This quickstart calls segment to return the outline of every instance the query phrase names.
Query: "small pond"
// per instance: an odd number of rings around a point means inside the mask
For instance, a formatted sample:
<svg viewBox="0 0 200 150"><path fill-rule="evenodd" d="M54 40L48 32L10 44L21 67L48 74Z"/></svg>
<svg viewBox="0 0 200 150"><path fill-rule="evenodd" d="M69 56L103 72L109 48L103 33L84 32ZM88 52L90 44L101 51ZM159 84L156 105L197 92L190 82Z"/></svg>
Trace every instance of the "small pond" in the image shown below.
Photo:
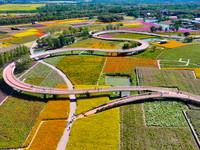
<svg viewBox="0 0 200 150"><path fill-rule="evenodd" d="M35 51L35 54L37 54L45 51L45 49L40 51Z"/></svg>
<svg viewBox="0 0 200 150"><path fill-rule="evenodd" d="M119 86L130 86L131 84L130 79L127 77L115 77L107 76L106 79L106 83L110 85ZM122 92L122 97L127 96L131 95L130 94L130 92L128 91L126 92Z"/></svg>
<svg viewBox="0 0 200 150"><path fill-rule="evenodd" d="M146 39L140 39L147 42L149 42L160 41L161 39L152 38L148 38Z"/></svg>

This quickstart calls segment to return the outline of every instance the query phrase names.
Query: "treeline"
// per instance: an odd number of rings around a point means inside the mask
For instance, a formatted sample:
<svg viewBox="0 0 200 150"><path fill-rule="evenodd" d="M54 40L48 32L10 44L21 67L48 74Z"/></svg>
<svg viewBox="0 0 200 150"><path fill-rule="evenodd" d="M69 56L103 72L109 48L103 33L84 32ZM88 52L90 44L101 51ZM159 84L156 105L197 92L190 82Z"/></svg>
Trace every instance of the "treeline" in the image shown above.
<svg viewBox="0 0 200 150"><path fill-rule="evenodd" d="M103 22L116 22L122 20L124 20L124 17L123 16L113 15L100 15L102 16L98 16L98 20L102 21Z"/></svg>
<svg viewBox="0 0 200 150"><path fill-rule="evenodd" d="M29 52L28 48L27 47L23 45L23 46L20 45L19 47L12 49L11 50L9 54L8 51L4 52L4 54L3 56L0 52L0 68L2 66L10 60L11 60L17 57L21 56L25 54L28 54Z"/></svg>

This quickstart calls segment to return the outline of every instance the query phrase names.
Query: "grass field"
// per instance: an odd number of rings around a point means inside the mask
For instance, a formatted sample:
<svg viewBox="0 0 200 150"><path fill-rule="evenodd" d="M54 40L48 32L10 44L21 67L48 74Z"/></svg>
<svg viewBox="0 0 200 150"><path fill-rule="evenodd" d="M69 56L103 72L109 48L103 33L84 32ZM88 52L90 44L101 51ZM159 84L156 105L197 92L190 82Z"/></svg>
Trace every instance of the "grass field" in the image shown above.
<svg viewBox="0 0 200 150"><path fill-rule="evenodd" d="M103 66L105 61L105 58L103 57L79 56L72 56L70 57L66 56L62 58L56 66L63 71L72 82L73 84L78 85L96 85L101 72Z"/></svg>
<svg viewBox="0 0 200 150"><path fill-rule="evenodd" d="M170 150L179 149L193 149L197 150L199 148L198 147L189 128L190 127L174 127L176 128L170 127L146 127L144 124L143 111L141 105L142 104L131 104L124 106L120 107L120 149L142 149L140 150L149 149L166 149Z"/></svg>
<svg viewBox="0 0 200 150"><path fill-rule="evenodd" d="M59 56L55 57L50 57L43 60L45 62L50 64L54 66L56 66L58 62L62 59L63 56Z"/></svg>
<svg viewBox="0 0 200 150"><path fill-rule="evenodd" d="M163 68L199 68L200 66L193 64L189 63L186 67L187 61L185 62L180 62L176 60L175 61L173 60L167 61L161 60L160 63L160 67Z"/></svg>
<svg viewBox="0 0 200 150"><path fill-rule="evenodd" d="M80 41L77 42L65 47L66 48L86 48L97 43L108 44L118 45L119 44L123 42L117 41L110 41L97 39L91 38L92 39L88 39Z"/></svg>
<svg viewBox="0 0 200 150"><path fill-rule="evenodd" d="M139 34L130 33L132 34L128 33L130 34L124 34L111 36L114 38L123 38L136 39L142 39L151 38L155 38L155 36L151 36Z"/></svg>
<svg viewBox="0 0 200 150"><path fill-rule="evenodd" d="M187 46L175 48L168 50L164 52L158 56L158 59L169 60L180 60L178 59L182 58L182 60L186 60L190 59L190 62L193 63L198 64L200 65L199 57L200 55L200 50L199 52L200 45L189 45L191 46Z"/></svg>
<svg viewBox="0 0 200 150"><path fill-rule="evenodd" d="M36 10L37 7L42 7L46 5L44 4L3 4L5 5L0 5L0 11L15 11L20 10L18 11L22 10L20 11L24 10L28 10L26 11L31 10Z"/></svg>
<svg viewBox="0 0 200 150"><path fill-rule="evenodd" d="M199 87L200 81L195 79L194 76L193 72L189 70L161 70L153 68L144 68L140 67L142 68L138 68L139 77L140 85L145 86L157 86L170 87L175 86L179 88L179 90L184 91L195 94L200 95L200 91Z"/></svg>
<svg viewBox="0 0 200 150"><path fill-rule="evenodd" d="M21 147L25 141L31 129L34 125L36 120L44 106L45 106L45 102L41 98L15 92L10 96L8 98L0 107L0 123L1 121L0 128L0 149L17 148Z"/></svg>
<svg viewBox="0 0 200 150"><path fill-rule="evenodd" d="M77 119L74 123L70 133L70 139L67 145L67 146L66 150L76 149L87 150L91 149L92 150L98 150L100 149L105 150L103 149L110 150L118 150L119 138L119 110L118 108L114 108L106 111L83 118Z"/></svg>

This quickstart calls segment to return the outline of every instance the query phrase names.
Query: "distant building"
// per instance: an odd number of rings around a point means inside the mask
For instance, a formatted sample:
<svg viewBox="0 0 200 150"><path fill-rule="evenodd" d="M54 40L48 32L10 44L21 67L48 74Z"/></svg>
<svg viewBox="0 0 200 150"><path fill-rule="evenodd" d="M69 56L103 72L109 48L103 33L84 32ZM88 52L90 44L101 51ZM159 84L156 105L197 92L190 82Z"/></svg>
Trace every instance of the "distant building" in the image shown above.
<svg viewBox="0 0 200 150"><path fill-rule="evenodd" d="M168 14L168 11L166 10L161 10L160 13L164 14Z"/></svg>
<svg viewBox="0 0 200 150"><path fill-rule="evenodd" d="M160 40L160 44L166 44L167 42L167 40L163 39L165 40Z"/></svg>
<svg viewBox="0 0 200 150"><path fill-rule="evenodd" d="M196 18L193 20L200 21L200 18Z"/></svg>

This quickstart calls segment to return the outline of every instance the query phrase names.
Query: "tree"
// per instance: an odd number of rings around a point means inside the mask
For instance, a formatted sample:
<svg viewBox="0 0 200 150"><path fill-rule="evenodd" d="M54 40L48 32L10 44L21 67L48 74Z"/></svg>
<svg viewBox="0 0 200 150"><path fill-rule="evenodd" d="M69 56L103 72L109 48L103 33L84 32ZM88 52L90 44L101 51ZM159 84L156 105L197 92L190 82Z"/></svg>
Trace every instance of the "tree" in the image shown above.
<svg viewBox="0 0 200 150"><path fill-rule="evenodd" d="M179 25L175 25L176 33L179 29Z"/></svg>
<svg viewBox="0 0 200 150"><path fill-rule="evenodd" d="M9 60L9 55L7 50L5 53L4 51L4 61L6 64Z"/></svg>
<svg viewBox="0 0 200 150"><path fill-rule="evenodd" d="M83 28L81 27L79 27L79 32L82 32Z"/></svg>
<svg viewBox="0 0 200 150"><path fill-rule="evenodd" d="M71 42L74 43L76 39L73 35L71 38Z"/></svg>
<svg viewBox="0 0 200 150"><path fill-rule="evenodd" d="M66 45L66 38L62 35L61 35L57 38L59 38L61 46L62 47Z"/></svg>
<svg viewBox="0 0 200 150"><path fill-rule="evenodd" d="M162 26L159 26L158 29L160 31L162 31Z"/></svg>
<svg viewBox="0 0 200 150"><path fill-rule="evenodd" d="M129 49L130 48L130 44L128 43L124 43L124 44L122 48L123 49Z"/></svg>
<svg viewBox="0 0 200 150"><path fill-rule="evenodd" d="M1 53L0 54L0 66L3 66L5 64L4 59Z"/></svg>
<svg viewBox="0 0 200 150"><path fill-rule="evenodd" d="M23 48L24 54L28 54L29 52L28 48L24 45L23 44Z"/></svg>
<svg viewBox="0 0 200 150"><path fill-rule="evenodd" d="M58 38L53 38L52 41L53 39L54 48L60 48L61 46L60 39Z"/></svg>
<svg viewBox="0 0 200 150"><path fill-rule="evenodd" d="M193 41L193 37L187 37L185 38L186 42L192 42Z"/></svg>
<svg viewBox="0 0 200 150"><path fill-rule="evenodd" d="M156 31L156 27L155 26L151 26L150 29L152 33Z"/></svg>
<svg viewBox="0 0 200 150"><path fill-rule="evenodd" d="M9 58L10 60L14 58L14 56L13 49L11 49Z"/></svg>
<svg viewBox="0 0 200 150"><path fill-rule="evenodd" d="M23 56L18 59L20 60L16 60L15 63L16 64L15 67L16 65L15 73L20 73L29 68L30 66L31 60L29 56Z"/></svg>
<svg viewBox="0 0 200 150"><path fill-rule="evenodd" d="M168 30L167 26L165 29L165 32L169 31Z"/></svg>
<svg viewBox="0 0 200 150"><path fill-rule="evenodd" d="M190 32L184 32L184 36L186 36L190 35Z"/></svg>

